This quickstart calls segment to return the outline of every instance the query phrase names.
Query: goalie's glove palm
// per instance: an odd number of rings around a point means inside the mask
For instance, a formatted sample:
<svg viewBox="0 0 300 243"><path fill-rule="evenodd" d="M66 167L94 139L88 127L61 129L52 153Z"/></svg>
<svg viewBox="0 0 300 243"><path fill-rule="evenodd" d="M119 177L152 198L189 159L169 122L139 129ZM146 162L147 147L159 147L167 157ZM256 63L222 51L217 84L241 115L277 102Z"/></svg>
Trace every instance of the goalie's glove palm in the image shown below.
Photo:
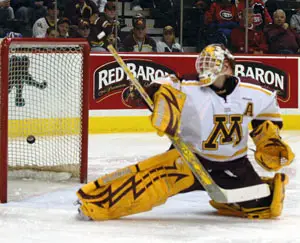
<svg viewBox="0 0 300 243"><path fill-rule="evenodd" d="M266 121L258 127L253 131L252 131L250 135L253 139L256 146L255 156L255 160L265 169L269 171L276 171L280 169L284 166L289 165L293 160L295 156L288 144L283 141L279 135L279 128L274 124L270 121Z"/></svg>

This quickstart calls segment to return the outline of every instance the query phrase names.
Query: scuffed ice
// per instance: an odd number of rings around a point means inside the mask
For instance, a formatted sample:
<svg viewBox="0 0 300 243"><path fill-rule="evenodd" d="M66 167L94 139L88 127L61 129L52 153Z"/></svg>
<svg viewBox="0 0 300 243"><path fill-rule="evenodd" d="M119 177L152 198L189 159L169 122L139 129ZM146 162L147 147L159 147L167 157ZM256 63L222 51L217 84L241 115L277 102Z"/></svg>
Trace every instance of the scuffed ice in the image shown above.
<svg viewBox="0 0 300 243"><path fill-rule="evenodd" d="M290 182L286 191L286 199L283 214L279 219L269 220L250 220L217 216L208 204L209 199L205 192L193 192L173 197L168 200L166 204L156 208L151 211L117 220L98 222L78 220L77 206L73 204L76 199L75 192L81 185L75 181L53 182L31 180L9 181L9 194L10 202L5 205L0 205L0 242L7 243L78 243L99 243L120 242L124 243L143 242L167 243L174 242L209 242L244 243L248 242L255 243L262 242L267 243L300 242L299 226L300 222L300 150L300 132L283 132L283 136L289 142L296 153L296 159L290 168L286 168L282 171L290 176ZM93 180L102 175L166 150L169 146L168 140L151 133L144 134L91 135L89 139L89 180ZM261 175L274 175L263 171L254 163L254 165ZM249 151L249 158L253 160L253 152ZM249 147L253 148L253 144L249 140Z"/></svg>

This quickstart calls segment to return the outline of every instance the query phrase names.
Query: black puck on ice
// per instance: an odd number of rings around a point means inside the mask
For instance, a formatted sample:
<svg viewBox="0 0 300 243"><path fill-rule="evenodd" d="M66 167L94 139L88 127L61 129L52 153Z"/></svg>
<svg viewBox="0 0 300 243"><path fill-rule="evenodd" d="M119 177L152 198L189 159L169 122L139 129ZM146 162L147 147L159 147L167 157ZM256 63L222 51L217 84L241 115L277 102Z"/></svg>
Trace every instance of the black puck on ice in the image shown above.
<svg viewBox="0 0 300 243"><path fill-rule="evenodd" d="M35 137L33 135L29 135L27 138L27 142L30 144L33 144L35 141Z"/></svg>

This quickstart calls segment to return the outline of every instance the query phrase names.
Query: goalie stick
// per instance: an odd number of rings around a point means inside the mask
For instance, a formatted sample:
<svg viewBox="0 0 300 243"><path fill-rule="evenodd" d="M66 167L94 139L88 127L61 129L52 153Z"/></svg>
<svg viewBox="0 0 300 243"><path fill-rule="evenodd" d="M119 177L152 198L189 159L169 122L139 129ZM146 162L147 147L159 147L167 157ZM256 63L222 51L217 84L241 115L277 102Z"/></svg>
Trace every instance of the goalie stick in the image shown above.
<svg viewBox="0 0 300 243"><path fill-rule="evenodd" d="M169 136L168 137L183 159L183 160L189 167L197 179L202 185L212 199L217 202L224 203L232 203L252 200L269 196L270 194L270 187L266 184L262 184L246 187L235 189L225 189L218 186L213 180L210 175L193 152L189 148L180 137L178 134L173 137ZM112 45L108 45L108 49L118 63L122 68L128 77L131 82L151 109L153 109L153 102L139 81L135 78L133 74L120 56ZM126 175L137 172L135 166L130 166L123 169L121 169L112 174L103 177L102 181L106 184L114 179L120 178Z"/></svg>

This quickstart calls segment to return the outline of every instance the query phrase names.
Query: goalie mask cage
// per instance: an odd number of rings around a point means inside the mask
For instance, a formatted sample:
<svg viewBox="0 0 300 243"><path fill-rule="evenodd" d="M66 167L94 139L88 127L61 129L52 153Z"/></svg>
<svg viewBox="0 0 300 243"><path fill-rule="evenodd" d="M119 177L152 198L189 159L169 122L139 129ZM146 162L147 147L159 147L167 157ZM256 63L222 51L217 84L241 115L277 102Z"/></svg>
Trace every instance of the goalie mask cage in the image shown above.
<svg viewBox="0 0 300 243"><path fill-rule="evenodd" d="M88 121L88 94L89 72L88 68L89 46L85 40L79 39L45 39L18 38L14 39L3 39L0 45L1 50L0 61L0 150L0 203L7 203L7 187L9 175L15 172L25 177L30 177L30 172L39 174L48 173L61 174L66 173L73 177L78 177L83 184L87 179Z"/></svg>

